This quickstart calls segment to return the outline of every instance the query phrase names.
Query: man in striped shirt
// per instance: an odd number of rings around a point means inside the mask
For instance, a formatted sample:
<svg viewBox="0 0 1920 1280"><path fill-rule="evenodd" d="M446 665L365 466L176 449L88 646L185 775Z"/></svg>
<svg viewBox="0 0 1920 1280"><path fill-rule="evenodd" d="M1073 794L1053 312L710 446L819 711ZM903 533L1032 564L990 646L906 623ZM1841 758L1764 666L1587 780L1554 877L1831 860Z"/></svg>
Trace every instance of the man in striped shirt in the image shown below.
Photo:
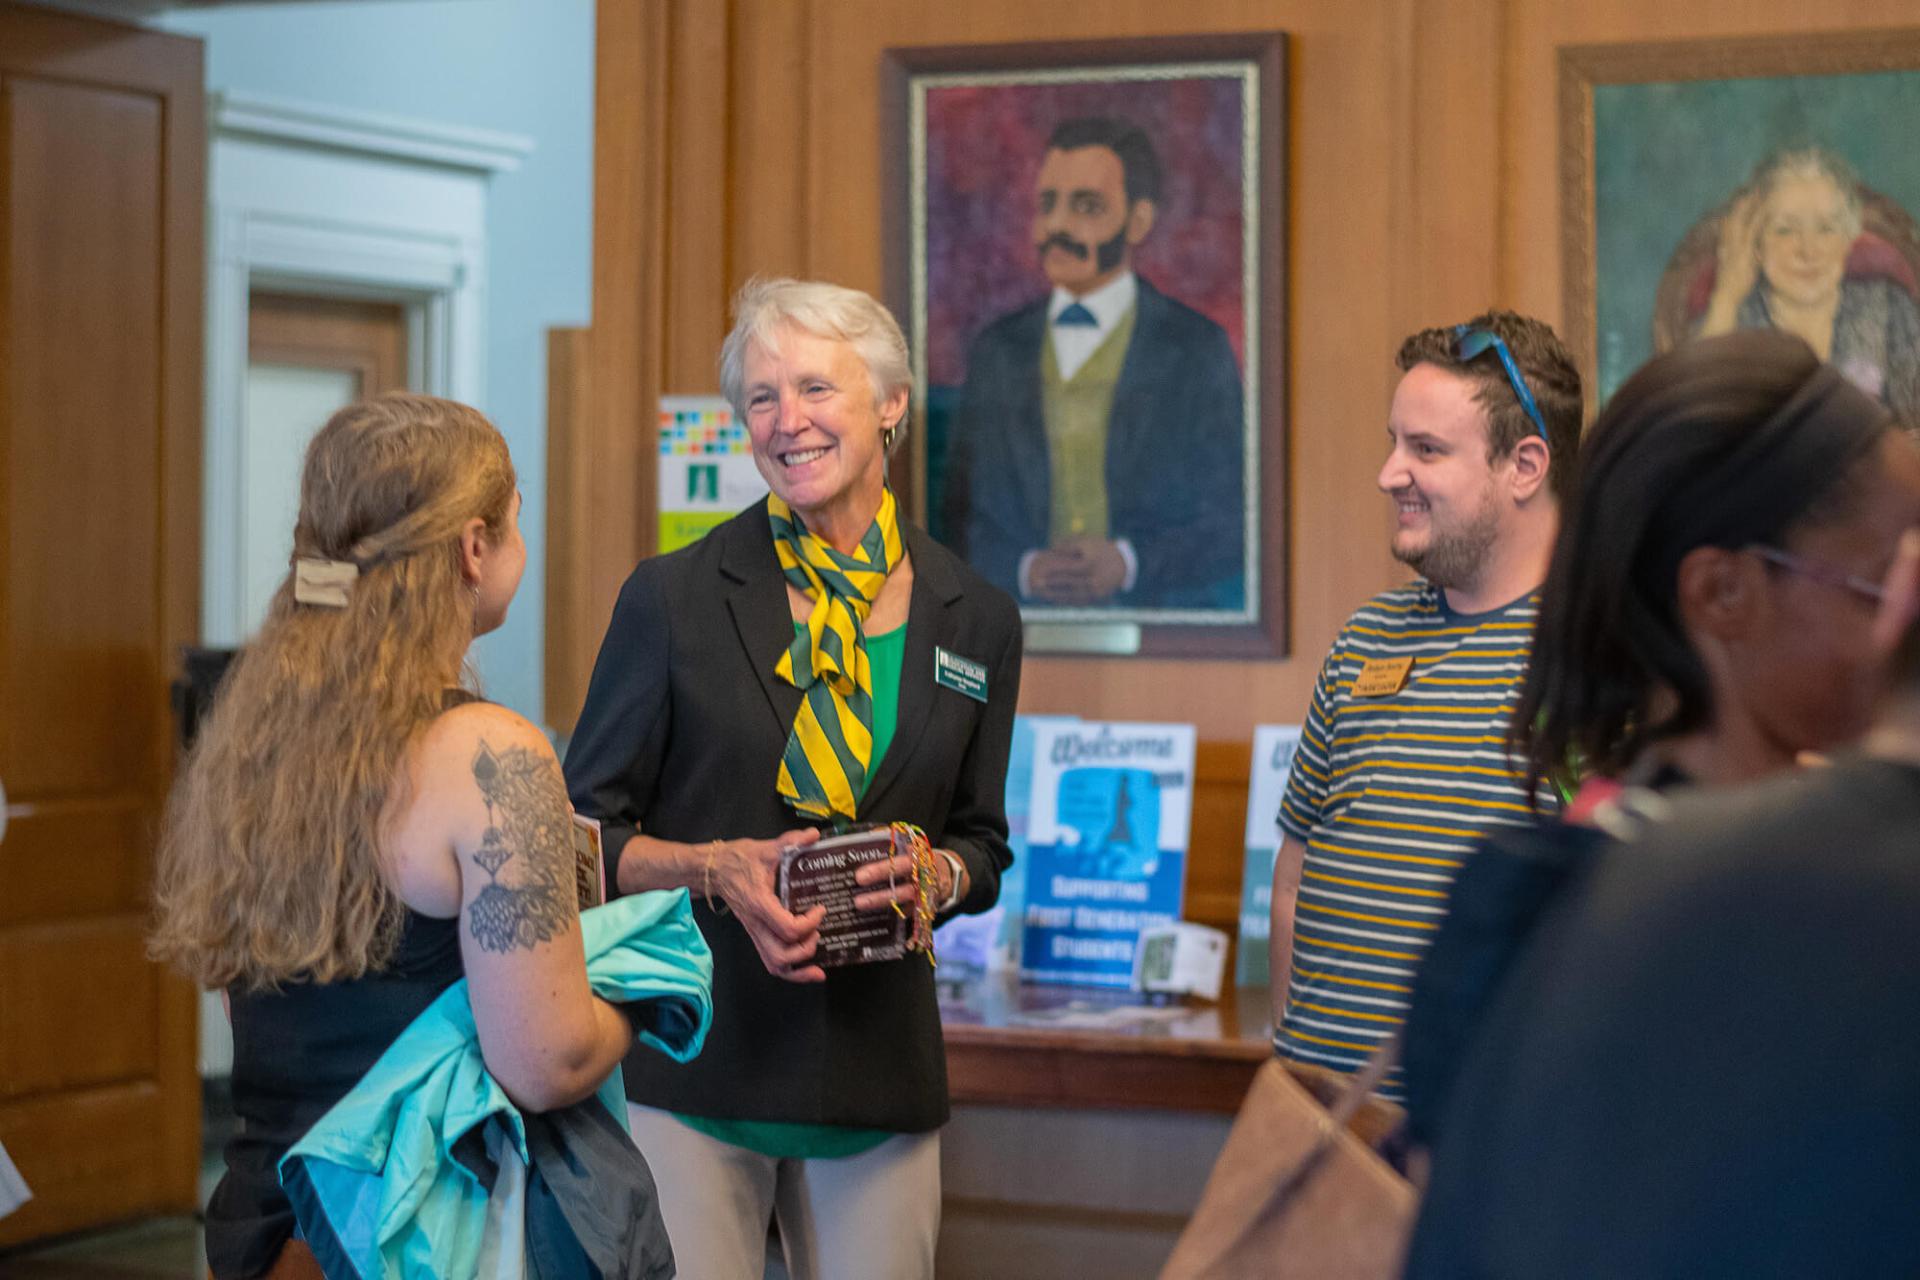
<svg viewBox="0 0 1920 1280"><path fill-rule="evenodd" d="M1492 828L1531 820L1530 782L1508 754L1505 739L1530 649L1539 587L1546 575L1563 495L1570 493L1583 404L1579 376L1567 349L1545 323L1499 310L1462 325L1425 330L1404 341L1388 423L1389 455L1376 481L1397 508L1392 553L1421 576L1364 604L1339 633L1319 672L1279 816L1283 838L1274 873L1271 948L1277 1052L1349 1072L1363 1064L1402 1024L1414 974L1445 911L1451 884L1463 860ZM1381 1091L1397 1097L1397 1072Z"/></svg>

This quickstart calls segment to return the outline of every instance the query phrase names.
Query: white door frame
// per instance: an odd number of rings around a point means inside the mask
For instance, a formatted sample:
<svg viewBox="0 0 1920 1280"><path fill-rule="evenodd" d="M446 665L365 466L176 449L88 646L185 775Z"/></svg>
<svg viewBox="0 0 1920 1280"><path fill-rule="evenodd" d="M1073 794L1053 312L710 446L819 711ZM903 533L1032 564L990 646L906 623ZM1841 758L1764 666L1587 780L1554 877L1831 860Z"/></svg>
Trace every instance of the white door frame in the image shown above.
<svg viewBox="0 0 1920 1280"><path fill-rule="evenodd" d="M400 303L408 319L409 386L484 407L486 188L491 174L516 168L533 144L511 135L233 92L211 93L204 522L203 533L203 643L238 645L249 620L241 618L241 548L253 532L243 528L239 487L245 474L244 410L250 293L257 288Z"/></svg>

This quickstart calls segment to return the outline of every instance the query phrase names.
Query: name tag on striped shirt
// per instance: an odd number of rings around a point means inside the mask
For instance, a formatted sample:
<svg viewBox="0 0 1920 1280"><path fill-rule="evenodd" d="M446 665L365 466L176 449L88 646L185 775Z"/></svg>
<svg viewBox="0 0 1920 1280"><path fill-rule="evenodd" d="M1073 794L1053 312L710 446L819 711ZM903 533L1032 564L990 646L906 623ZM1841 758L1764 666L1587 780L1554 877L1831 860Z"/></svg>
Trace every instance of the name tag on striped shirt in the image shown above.
<svg viewBox="0 0 1920 1280"><path fill-rule="evenodd" d="M1396 658L1367 660L1355 681L1353 689L1354 696L1366 698L1388 696L1401 690L1405 685L1414 663L1413 655Z"/></svg>

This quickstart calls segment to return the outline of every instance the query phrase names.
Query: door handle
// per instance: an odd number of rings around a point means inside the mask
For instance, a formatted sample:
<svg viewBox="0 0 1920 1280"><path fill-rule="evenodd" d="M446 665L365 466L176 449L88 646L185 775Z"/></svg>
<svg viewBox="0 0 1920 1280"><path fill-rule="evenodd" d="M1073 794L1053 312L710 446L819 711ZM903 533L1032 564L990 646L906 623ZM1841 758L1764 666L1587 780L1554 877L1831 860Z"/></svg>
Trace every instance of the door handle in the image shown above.
<svg viewBox="0 0 1920 1280"><path fill-rule="evenodd" d="M4 782L0 779L0 841L3 841L7 827L8 811Z"/></svg>

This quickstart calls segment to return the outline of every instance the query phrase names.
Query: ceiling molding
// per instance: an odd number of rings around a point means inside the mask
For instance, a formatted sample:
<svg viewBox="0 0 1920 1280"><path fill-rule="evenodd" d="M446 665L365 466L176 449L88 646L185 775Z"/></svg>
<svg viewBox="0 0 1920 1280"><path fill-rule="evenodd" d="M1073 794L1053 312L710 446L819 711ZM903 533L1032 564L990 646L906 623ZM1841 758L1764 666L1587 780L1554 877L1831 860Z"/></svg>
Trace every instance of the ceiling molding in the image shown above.
<svg viewBox="0 0 1920 1280"><path fill-rule="evenodd" d="M533 140L520 135L229 90L209 94L211 125L215 135L257 137L488 174L514 171L534 148Z"/></svg>
<svg viewBox="0 0 1920 1280"><path fill-rule="evenodd" d="M15 0L30 6L59 10L77 14L139 25L158 25L154 22L172 11L189 12L235 6L239 4L288 3L293 0Z"/></svg>

